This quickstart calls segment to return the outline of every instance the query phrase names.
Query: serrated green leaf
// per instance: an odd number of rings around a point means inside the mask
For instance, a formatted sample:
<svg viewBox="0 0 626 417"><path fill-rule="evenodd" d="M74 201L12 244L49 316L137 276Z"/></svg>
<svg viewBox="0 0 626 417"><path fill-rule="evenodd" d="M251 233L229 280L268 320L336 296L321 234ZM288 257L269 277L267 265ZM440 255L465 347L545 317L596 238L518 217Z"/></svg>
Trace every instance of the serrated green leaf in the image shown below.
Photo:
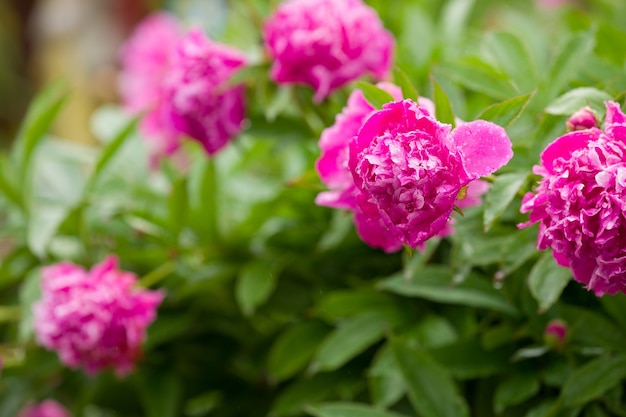
<svg viewBox="0 0 626 417"><path fill-rule="evenodd" d="M516 172L512 173L507 173L497 176L490 188L488 193L485 198L483 224L485 233L489 231L493 225L503 214L520 189L525 183L529 174L524 172L521 173Z"/></svg>
<svg viewBox="0 0 626 417"><path fill-rule="evenodd" d="M536 395L540 388L540 382L537 376L531 373L520 373L511 375L505 379L497 386L494 397L494 410L499 414L503 412L507 407L516 405Z"/></svg>
<svg viewBox="0 0 626 417"><path fill-rule="evenodd" d="M496 289L488 282L472 275L462 282L457 284L452 282L452 278L449 268L430 266L419 271L408 281L403 274L396 274L380 282L379 288L404 296L423 298L435 302L491 309L510 315L515 315L519 314L516 308L509 303L501 292Z"/></svg>
<svg viewBox="0 0 626 417"><path fill-rule="evenodd" d="M553 101L546 107L545 112L549 114L569 116L587 105L600 116L604 115L605 111L604 102L612 100L612 97L607 93L601 90L591 87L581 87L570 90Z"/></svg>
<svg viewBox="0 0 626 417"><path fill-rule="evenodd" d="M469 417L469 411L468 406L464 400L458 393L453 379L449 372L432 358L425 350L417 349L411 347L401 340L393 340L392 347L394 356L403 375L407 388L409 398L415 410L423 417Z"/></svg>
<svg viewBox="0 0 626 417"><path fill-rule="evenodd" d="M342 402L336 403L328 403L306 407L307 413L316 417L402 417L402 415L395 413L378 410L367 405L363 404Z"/></svg>
<svg viewBox="0 0 626 417"><path fill-rule="evenodd" d="M275 268L271 263L264 261L252 261L243 268L238 278L235 291L235 295L238 303L243 313L248 316L252 314L261 305L266 302L271 295L275 288L277 280L277 272Z"/></svg>
<svg viewBox="0 0 626 417"><path fill-rule="evenodd" d="M528 104L532 99L535 93L533 92L520 96L514 97L492 105L486 108L477 118L495 123L507 129L511 127L524 111Z"/></svg>
<svg viewBox="0 0 626 417"><path fill-rule="evenodd" d="M419 97L418 91L409 78L405 72L399 67L395 65L393 72L394 83L401 88L403 98L412 100L417 102Z"/></svg>
<svg viewBox="0 0 626 417"><path fill-rule="evenodd" d="M559 266L553 258L551 250L543 253L530 272L528 280L529 290L539 305L539 311L542 312L550 308L558 299L564 288L569 282L571 278L571 272L569 269Z"/></svg>
<svg viewBox="0 0 626 417"><path fill-rule="evenodd" d="M433 77L431 77L431 80L433 88L433 97L435 108L435 113L436 117L440 122L450 124L453 128L455 125L455 119L453 109L448 97L438 81Z"/></svg>
<svg viewBox="0 0 626 417"><path fill-rule="evenodd" d="M325 338L315 356L311 368L316 371L331 371L340 367L363 351L368 347L382 338L385 330L388 326L387 321L383 318L376 314L366 313L344 321Z"/></svg>
<svg viewBox="0 0 626 417"><path fill-rule="evenodd" d="M367 102L375 108L380 110L384 104L395 101L392 95L386 91L374 85L368 83L362 82L357 82L356 85L362 92Z"/></svg>
<svg viewBox="0 0 626 417"><path fill-rule="evenodd" d="M288 329L279 336L274 343L268 355L268 371L271 376L278 381L281 381L291 377L304 368L315 352L321 342L330 330L328 326L319 321L307 321L296 324Z"/></svg>
<svg viewBox="0 0 626 417"><path fill-rule="evenodd" d="M561 392L561 397L563 401L564 405L571 407L583 405L601 396L610 389L620 383L626 376L626 355L622 354L613 357L606 355L593 360L575 370L565 383Z"/></svg>

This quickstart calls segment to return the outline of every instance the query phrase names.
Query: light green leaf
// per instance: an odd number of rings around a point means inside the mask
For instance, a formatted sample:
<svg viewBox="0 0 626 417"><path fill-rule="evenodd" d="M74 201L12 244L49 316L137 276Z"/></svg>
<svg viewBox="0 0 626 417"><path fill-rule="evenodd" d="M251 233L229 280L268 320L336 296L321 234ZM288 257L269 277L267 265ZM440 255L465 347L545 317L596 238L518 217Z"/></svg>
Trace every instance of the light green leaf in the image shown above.
<svg viewBox="0 0 626 417"><path fill-rule="evenodd" d="M352 403L339 403L328 403L306 407L307 413L316 417L403 417L399 414L390 412L381 411L364 404Z"/></svg>
<svg viewBox="0 0 626 417"><path fill-rule="evenodd" d="M475 57L468 57L453 62L441 70L445 72L447 77L467 87L468 89L476 91L498 100L506 100L512 97L519 95L519 91L513 85L508 75L497 69L480 59Z"/></svg>
<svg viewBox="0 0 626 417"><path fill-rule="evenodd" d="M620 383L626 376L626 355L621 354L613 357L606 355L593 360L575 370L565 383L562 390L561 395L564 405L572 407L582 405L600 397L610 389Z"/></svg>
<svg viewBox="0 0 626 417"><path fill-rule="evenodd" d="M511 33L503 32L498 33L491 33L486 36L484 47L487 53L494 59L496 64L506 72L520 91L530 91L537 85L537 72L533 61L530 56L529 51L520 39Z"/></svg>
<svg viewBox="0 0 626 417"><path fill-rule="evenodd" d="M39 269L33 269L27 275L20 288L19 298L21 310L21 320L20 320L18 337L20 342L27 342L33 335L34 330L32 320L33 322L33 312L32 310L33 304L41 298L41 292L40 285L41 277Z"/></svg>
<svg viewBox="0 0 626 417"><path fill-rule="evenodd" d="M507 173L497 176L490 188L488 193L485 198L483 223L485 233L489 231L493 225L495 221L499 219L505 211L520 189L525 183L528 177L528 173L524 172L515 172L511 173Z"/></svg>
<svg viewBox="0 0 626 417"><path fill-rule="evenodd" d="M237 281L235 295L238 303L243 313L248 316L252 315L258 307L265 303L275 289L278 274L274 266L270 263L265 261L260 260L248 263L241 271Z"/></svg>
<svg viewBox="0 0 626 417"><path fill-rule="evenodd" d="M453 0L446 3L442 11L440 25L440 29L447 43L456 41L461 37L466 25L475 2L474 0Z"/></svg>
<svg viewBox="0 0 626 417"><path fill-rule="evenodd" d="M514 97L492 105L486 108L477 118L495 123L507 129L511 127L523 112L528 104L532 99L535 93L533 92L520 96Z"/></svg>
<svg viewBox="0 0 626 417"><path fill-rule="evenodd" d="M445 267L429 266L417 272L410 280L406 280L403 274L396 274L379 283L379 288L398 294L406 296L423 298L435 302L484 308L498 311L510 315L517 315L519 311L509 303L501 292L496 289L488 282L474 275L469 276L466 280L457 284L452 282L451 271Z"/></svg>
<svg viewBox="0 0 626 417"><path fill-rule="evenodd" d="M433 88L433 96L435 108L435 113L436 117L440 122L450 124L453 128L455 125L455 119L453 109L448 97L438 81L433 77L431 77L431 80Z"/></svg>
<svg viewBox="0 0 626 417"><path fill-rule="evenodd" d="M384 104L395 101L392 95L386 91L374 85L368 83L362 82L356 82L357 86L362 92L367 102L377 109L381 109Z"/></svg>
<svg viewBox="0 0 626 417"><path fill-rule="evenodd" d="M325 338L315 356L311 368L316 371L331 371L340 367L363 351L368 347L382 338L385 330L388 325L387 321L376 314L365 313L345 321Z"/></svg>
<svg viewBox="0 0 626 417"><path fill-rule="evenodd" d="M12 155L14 162L18 172L18 181L21 189L23 189L30 168L30 164L34 151L47 132L65 103L67 98L67 89L65 83L59 82L51 85L45 90L37 96L30 106L16 139Z"/></svg>
<svg viewBox="0 0 626 417"><path fill-rule="evenodd" d="M319 321L307 321L296 324L289 328L278 337L274 343L268 355L268 371L272 378L278 381L284 380L293 376L305 366L318 348L319 345L329 331L329 327Z"/></svg>
<svg viewBox="0 0 626 417"><path fill-rule="evenodd" d="M544 111L549 114L569 116L587 105L600 116L604 115L605 111L604 102L612 100L612 97L607 93L594 87L580 87L569 91L552 101Z"/></svg>
<svg viewBox="0 0 626 417"><path fill-rule="evenodd" d="M503 412L507 407L518 404L532 397L537 394L540 388L540 382L537 377L537 376L531 373L521 373L519 374L513 374L502 381L496 389L494 399L494 410L499 414Z"/></svg>
<svg viewBox="0 0 626 417"><path fill-rule="evenodd" d="M392 342L394 356L403 375L407 388L409 398L415 410L423 417L469 417L468 405L458 393L453 379L449 372L438 363L424 350L412 348L400 340L396 340Z"/></svg>
<svg viewBox="0 0 626 417"><path fill-rule="evenodd" d="M571 273L569 269L559 266L554 259L551 252L548 251L543 253L530 272L528 282L530 292L537 301L539 305L539 311L543 312L550 308L558 299L563 290L571 278Z"/></svg>

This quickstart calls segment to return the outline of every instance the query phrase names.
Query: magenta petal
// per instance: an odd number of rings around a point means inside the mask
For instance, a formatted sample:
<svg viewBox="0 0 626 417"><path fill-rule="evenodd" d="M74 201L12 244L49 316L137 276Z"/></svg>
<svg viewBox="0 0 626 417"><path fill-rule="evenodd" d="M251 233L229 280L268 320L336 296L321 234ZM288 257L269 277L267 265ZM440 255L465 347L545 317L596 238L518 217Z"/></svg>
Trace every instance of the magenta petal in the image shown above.
<svg viewBox="0 0 626 417"><path fill-rule="evenodd" d="M619 124L626 124L626 115L622 112L619 104L613 101L605 102L606 109L605 126L607 129L612 127L612 125Z"/></svg>
<svg viewBox="0 0 626 417"><path fill-rule="evenodd" d="M601 135L601 130L593 128L588 130L571 132L571 133L561 136L549 145L541 154L541 161L543 166L550 174L554 173L553 169L554 163L558 158L569 159L574 151L586 148L591 141L595 140Z"/></svg>
<svg viewBox="0 0 626 417"><path fill-rule="evenodd" d="M475 178L491 174L503 166L511 159L513 155L511 142L505 130L501 127L493 123L481 120L478 120L460 125L453 130L452 135L454 142L464 155L464 159L465 167L470 177Z"/></svg>

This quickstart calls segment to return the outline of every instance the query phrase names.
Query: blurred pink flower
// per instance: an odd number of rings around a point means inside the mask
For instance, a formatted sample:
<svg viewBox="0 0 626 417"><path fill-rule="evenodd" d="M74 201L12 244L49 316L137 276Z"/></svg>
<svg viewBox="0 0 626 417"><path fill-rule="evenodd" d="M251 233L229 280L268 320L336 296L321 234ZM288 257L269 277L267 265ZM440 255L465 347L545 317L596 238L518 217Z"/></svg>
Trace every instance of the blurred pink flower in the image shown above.
<svg viewBox="0 0 626 417"><path fill-rule="evenodd" d="M175 129L169 116L168 104L164 99L164 80L170 68L173 56L177 43L183 34L182 28L176 18L168 13L161 12L149 16L139 24L132 35L121 49L121 64L122 68L119 77L119 90L124 105L131 113L146 112L140 124L140 130L152 152L158 155L172 154L180 145L180 134Z"/></svg>
<svg viewBox="0 0 626 417"><path fill-rule="evenodd" d="M556 139L541 153L541 166L534 166L534 172L543 177L534 193L527 193L522 202L521 213L530 212L530 220L518 227L526 227L534 223L539 222L538 249L552 248L554 257L560 265L571 268L575 280L585 284L586 288L594 291L597 296L626 292L626 245L623 238L626 234L626 222L623 217L626 206L626 117L616 102L606 102L605 132L597 128L571 132Z"/></svg>
<svg viewBox="0 0 626 417"><path fill-rule="evenodd" d="M266 48L274 62L271 71L272 78L279 83L303 83L312 86L315 91L314 101L319 102L337 88L368 73L372 74L378 79L383 79L391 68L394 43L392 35L385 30L376 12L360 0L288 0L280 5L264 26L264 37Z"/></svg>
<svg viewBox="0 0 626 417"><path fill-rule="evenodd" d="M365 122L355 139L351 141L349 165L357 190L356 204L368 223L384 225L379 233L390 234L395 240L414 248L421 246L427 239L444 231L461 190L479 177L491 174L508 162L512 156L511 143L504 129L492 123L479 120L459 125L452 132L450 125L440 123L423 107L411 100L385 104L382 110L374 112ZM390 240L390 236L380 236L380 240Z"/></svg>
<svg viewBox="0 0 626 417"><path fill-rule="evenodd" d="M69 412L65 408L55 401L51 400L45 400L39 404L30 406L21 411L18 417L70 417Z"/></svg>
<svg viewBox="0 0 626 417"><path fill-rule="evenodd" d="M584 107L573 114L566 122L566 128L568 132L580 130L584 130L592 128L597 128L598 126L597 120L595 115L591 108L587 107Z"/></svg>
<svg viewBox="0 0 626 417"><path fill-rule="evenodd" d="M535 0L535 4L539 7L544 9L557 8L564 5L572 3L572 0Z"/></svg>
<svg viewBox="0 0 626 417"><path fill-rule="evenodd" d="M191 30L178 44L166 82L166 99L171 107L171 119L177 130L201 143L210 156L218 151L242 130L245 114L245 90L243 86L228 86L227 82L232 75L245 64L246 58L241 52L228 46L213 42L199 30Z"/></svg>
<svg viewBox="0 0 626 417"><path fill-rule="evenodd" d="M567 323L559 319L555 319L550 321L546 326L544 333L544 340L547 345L559 351L563 350L565 346L568 330Z"/></svg>
<svg viewBox="0 0 626 417"><path fill-rule="evenodd" d="M159 291L149 291L136 288L137 279L135 274L119 270L117 258L109 255L102 263L96 265L89 271L71 263L63 262L42 269L42 299L34 305L34 328L38 343L50 350L55 350L64 364L72 368L83 367L87 373L93 374L107 367L113 367L120 377L133 370L135 360L140 356L140 347L146 336L146 329L156 318L156 310L163 298L163 293Z"/></svg>

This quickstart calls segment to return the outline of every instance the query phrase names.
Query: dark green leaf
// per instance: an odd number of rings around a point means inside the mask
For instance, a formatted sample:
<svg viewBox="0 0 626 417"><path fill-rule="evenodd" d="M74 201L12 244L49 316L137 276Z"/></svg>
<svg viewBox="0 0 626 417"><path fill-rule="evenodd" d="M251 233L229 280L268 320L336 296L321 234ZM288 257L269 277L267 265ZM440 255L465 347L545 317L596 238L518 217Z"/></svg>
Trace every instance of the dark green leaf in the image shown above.
<svg viewBox="0 0 626 417"><path fill-rule="evenodd" d="M604 308L611 316L622 328L626 328L626 294L620 293L615 295L605 295L600 298L599 299Z"/></svg>
<svg viewBox="0 0 626 417"><path fill-rule="evenodd" d="M492 105L486 108L477 118L495 123L507 129L514 124L523 112L528 104L532 99L535 93L533 92L520 96L514 97Z"/></svg>
<svg viewBox="0 0 626 417"><path fill-rule="evenodd" d="M390 344L387 343L378 351L368 371L368 380L370 392L373 402L380 407L386 408L391 406L401 399L405 392L405 386L403 377L393 355Z"/></svg>
<svg viewBox="0 0 626 417"><path fill-rule="evenodd" d="M463 398L459 395L453 379L449 372L433 359L426 351L419 349L414 349L401 340L394 340L392 344L393 353L404 378L411 403L416 411L423 417L460 417L469 416L469 409Z"/></svg>
<svg viewBox="0 0 626 417"><path fill-rule="evenodd" d="M376 314L365 313L345 321L325 338L316 354L313 362L311 366L314 371L329 371L337 369L383 337L385 329L388 325L387 321Z"/></svg>
<svg viewBox="0 0 626 417"><path fill-rule="evenodd" d="M593 360L587 363L573 372L569 379L565 383L561 393L561 397L565 405L570 407L583 405L601 396L610 389L620 383L626 376L626 355L623 354L613 357L606 355Z"/></svg>
<svg viewBox="0 0 626 417"><path fill-rule="evenodd" d="M537 377L537 376L531 373L521 373L519 374L514 374L506 378L497 387L494 398L494 409L498 414L503 412L507 407L518 404L532 397L537 394L540 388L540 382Z"/></svg>
<svg viewBox="0 0 626 417"><path fill-rule="evenodd" d="M323 339L328 334L329 330L328 326L319 321L307 321L296 324L289 328L278 337L274 343L268 355L268 370L273 379L281 381L291 377L304 368L315 352Z"/></svg>
<svg viewBox="0 0 626 417"><path fill-rule="evenodd" d="M500 218L525 182L528 177L528 173L522 172L523 173L514 172L512 173L507 173L497 176L490 188L488 193L485 198L483 223L485 232L489 231L496 220Z"/></svg>
<svg viewBox="0 0 626 417"><path fill-rule="evenodd" d="M451 104L447 95L437 80L433 76L431 80L433 87L433 96L435 108L436 119L444 123L451 124L454 128L455 124L455 119L453 110Z"/></svg>
<svg viewBox="0 0 626 417"><path fill-rule="evenodd" d="M517 310L506 299L501 292L496 289L488 282L476 276L471 276L459 284L452 282L452 277L448 268L431 266L418 271L409 281L402 274L398 274L384 280L379 284L379 288L406 296L423 298L431 301L491 309L510 315L518 315Z"/></svg>
<svg viewBox="0 0 626 417"><path fill-rule="evenodd" d="M528 283L530 291L539 304L539 311L542 312L550 308L558 299L563 290L571 278L571 272L569 269L559 266L553 258L551 250L543 253L529 274Z"/></svg>
<svg viewBox="0 0 626 417"><path fill-rule="evenodd" d="M368 83L362 82L356 82L357 86L362 92L365 98L373 107L377 109L381 109L384 104L395 101L392 95L386 91L374 85Z"/></svg>
<svg viewBox="0 0 626 417"><path fill-rule="evenodd" d="M316 417L403 417L399 414L390 412L381 411L364 404L352 403L327 403L314 406L310 406L306 408L306 412Z"/></svg>
<svg viewBox="0 0 626 417"><path fill-rule="evenodd" d="M175 417L179 415L179 406L182 396L182 381L172 374L159 373L154 372L147 373L145 372L138 375L137 383L141 401L143 402L146 417Z"/></svg>
<svg viewBox="0 0 626 417"><path fill-rule="evenodd" d="M510 369L510 363L509 361L510 353L507 349L487 350L482 347L478 341L474 340L464 340L453 344L436 348L430 350L432 357L439 363L448 369L451 374L456 377L461 379L465 379L485 377L506 372Z"/></svg>

